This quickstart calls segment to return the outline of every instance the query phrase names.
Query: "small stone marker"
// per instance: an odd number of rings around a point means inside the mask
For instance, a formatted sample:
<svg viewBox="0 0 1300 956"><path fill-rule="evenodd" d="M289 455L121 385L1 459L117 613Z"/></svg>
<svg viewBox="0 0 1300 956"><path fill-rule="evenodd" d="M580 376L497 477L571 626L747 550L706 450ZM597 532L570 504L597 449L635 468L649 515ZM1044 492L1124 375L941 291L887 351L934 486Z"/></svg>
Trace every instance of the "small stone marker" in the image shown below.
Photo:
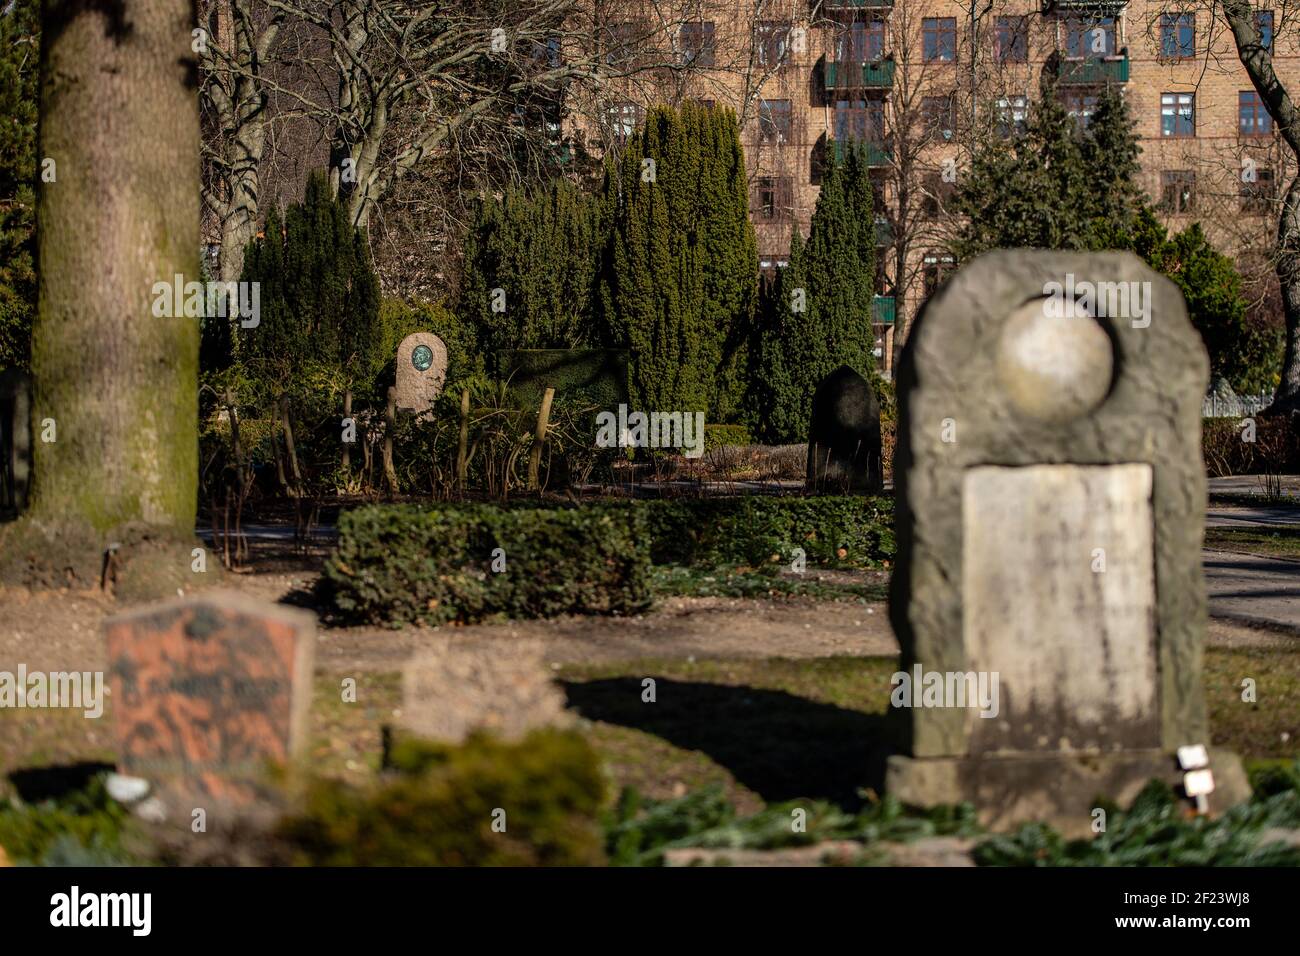
<svg viewBox="0 0 1300 956"><path fill-rule="evenodd" d="M109 681L120 771L148 779L166 806L186 815L194 807L247 804L267 792L269 764L289 764L306 746L316 623L310 612L255 600L233 592L213 591L120 614L105 621L109 661Z"/></svg>
<svg viewBox="0 0 1300 956"><path fill-rule="evenodd" d="M917 687L905 716L908 755L890 757L885 787L903 802L921 806L971 801L986 824L998 828L1044 819L1071 836L1088 833L1099 797L1126 806L1151 777L1184 784L1174 751L1210 740L1200 671L1207 613L1201 550L1207 483L1200 448L1201 404L1208 375L1208 357L1176 287L1129 254L1081 254L1018 250L984 255L966 266L931 300L911 330L898 377L900 417L895 467L898 558L892 582L891 618L903 651L901 672L919 679L941 674L945 688L996 686L996 708L925 698ZM1209 756L1216 785L1208 807L1219 810L1247 796L1248 786L1236 755L1217 750ZM1059 286L1078 296L1060 309Z"/></svg>
<svg viewBox="0 0 1300 956"><path fill-rule="evenodd" d="M829 492L862 490L878 492L883 485L879 404L871 385L849 366L840 366L819 383L812 401L809 432L806 487L810 490Z"/></svg>
<svg viewBox="0 0 1300 956"><path fill-rule="evenodd" d="M445 343L436 335L425 331L406 336L399 345L396 358L396 402L399 410L423 415L429 411L435 399L442 393L448 369L448 357Z"/></svg>
<svg viewBox="0 0 1300 956"><path fill-rule="evenodd" d="M403 672L403 704L401 726L410 733L433 740L460 744L474 730L487 730L507 740L518 740L534 729L545 726L567 726L572 722L564 693L556 686L546 665L541 641L495 640L472 644L442 638L434 641L409 661Z"/></svg>

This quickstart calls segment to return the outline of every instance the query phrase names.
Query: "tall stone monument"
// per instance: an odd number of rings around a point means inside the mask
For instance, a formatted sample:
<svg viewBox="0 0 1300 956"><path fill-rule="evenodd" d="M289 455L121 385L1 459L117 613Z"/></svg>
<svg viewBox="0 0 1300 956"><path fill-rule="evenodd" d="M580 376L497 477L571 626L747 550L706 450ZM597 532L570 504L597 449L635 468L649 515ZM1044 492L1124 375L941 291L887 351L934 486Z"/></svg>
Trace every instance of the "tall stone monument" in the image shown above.
<svg viewBox="0 0 1300 956"><path fill-rule="evenodd" d="M892 582L891 615L912 692L901 709L907 754L889 758L886 789L908 804L927 805L971 801L991 827L1044 818L1070 834L1087 833L1099 798L1126 805L1150 778L1162 778L1196 796L1206 776L1189 782L1176 751L1210 743L1201 673L1207 602L1200 558L1207 484L1200 446L1201 404L1208 377L1208 357L1176 287L1128 253L1085 254L1019 250L990 253L968 264L930 301L911 331L897 381L900 417L894 466L899 554ZM1239 760L1228 752L1208 753L1214 788L1201 806L1217 810L1249 793ZM994 706L972 702L975 687L993 688Z"/></svg>
<svg viewBox="0 0 1300 956"><path fill-rule="evenodd" d="M446 346L437 335L427 332L417 332L404 338L398 348L396 358L396 403L398 410L415 413L421 416L429 411L434 400L442 393L448 371L448 356Z"/></svg>

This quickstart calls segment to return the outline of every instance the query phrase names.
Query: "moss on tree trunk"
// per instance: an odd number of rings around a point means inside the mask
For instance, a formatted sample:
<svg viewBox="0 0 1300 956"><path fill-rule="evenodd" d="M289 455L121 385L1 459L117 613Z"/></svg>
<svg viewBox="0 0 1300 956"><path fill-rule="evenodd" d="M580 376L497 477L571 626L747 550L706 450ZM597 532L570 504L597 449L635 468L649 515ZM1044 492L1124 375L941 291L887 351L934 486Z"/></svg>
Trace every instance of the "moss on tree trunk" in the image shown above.
<svg viewBox="0 0 1300 956"><path fill-rule="evenodd" d="M80 538L94 555L77 555L71 578L83 579L111 540L192 539L196 511L198 318L155 317L153 285L179 274L187 281L199 279L199 135L195 56L190 46L195 13L189 0L121 0L111 5L44 1L39 150L46 172L38 193L39 314L32 334L34 492L24 528L10 528L10 542L34 551L35 530L48 540Z"/></svg>

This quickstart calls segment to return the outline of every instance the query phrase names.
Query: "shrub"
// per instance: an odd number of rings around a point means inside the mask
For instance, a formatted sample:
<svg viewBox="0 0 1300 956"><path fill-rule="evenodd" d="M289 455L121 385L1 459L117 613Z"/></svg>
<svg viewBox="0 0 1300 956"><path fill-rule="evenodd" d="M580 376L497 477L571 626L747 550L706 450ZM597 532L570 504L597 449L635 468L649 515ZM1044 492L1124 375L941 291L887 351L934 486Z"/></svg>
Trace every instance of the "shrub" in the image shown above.
<svg viewBox="0 0 1300 956"><path fill-rule="evenodd" d="M535 409L539 408L546 387L556 387L556 397L592 407L593 411L616 410L619 405L627 403L628 355L626 351L597 349L523 349L503 352L498 360L503 376L526 406Z"/></svg>
<svg viewBox="0 0 1300 956"><path fill-rule="evenodd" d="M705 426L704 437L704 447L706 451L725 446L749 446L752 442L749 431L744 425L736 424L711 424Z"/></svg>
<svg viewBox="0 0 1300 956"><path fill-rule="evenodd" d="M860 567L871 566L893 557L895 546L892 524L892 503L886 499L845 496L762 497L662 500L638 503L645 510L651 560L656 564L711 565L741 564L762 565L776 560L788 562L795 546L803 549L810 564Z"/></svg>
<svg viewBox="0 0 1300 956"><path fill-rule="evenodd" d="M322 580L323 596L345 619L387 624L469 622L497 615L529 618L571 613L634 613L649 606L649 563L713 566L741 564L759 566L791 560L794 547L802 547L810 564L865 568L893 558L895 547L888 499L825 497L694 499L597 503L571 507L547 507L531 501L514 504L472 503L431 506L371 505L341 514L337 549L327 562ZM495 574L491 569L494 549L503 550L507 570Z"/></svg>
<svg viewBox="0 0 1300 956"><path fill-rule="evenodd" d="M1208 418L1203 420L1202 435L1203 454L1208 473L1214 477L1241 474L1290 474L1300 470L1300 430L1285 417L1254 417L1255 442L1244 441L1245 420L1240 418Z"/></svg>
<svg viewBox="0 0 1300 956"><path fill-rule="evenodd" d="M127 810L108 796L101 778L96 778L83 790L73 792L64 797L28 804L15 801L0 801L0 845L13 863L39 865L125 865L129 860L122 844L131 827Z"/></svg>
<svg viewBox="0 0 1300 956"><path fill-rule="evenodd" d="M580 735L544 728L513 744L477 734L458 747L411 740L398 743L390 759L395 773L370 789L356 789L335 780L317 780L308 787L299 810L282 821L277 835L290 846L290 858L297 864L336 866L537 866L598 865L604 861L598 815L604 799L604 781L597 756ZM505 810L505 832L493 832L494 813Z"/></svg>
<svg viewBox="0 0 1300 956"><path fill-rule="evenodd" d="M488 503L431 507L412 506L367 506L340 515L338 548L327 562L322 582L328 598L346 618L388 624L468 622L499 614L529 618L571 613L634 613L649 605L643 519L638 510L601 508L555 509L536 507L508 508ZM504 571L493 571L494 556L505 563Z"/></svg>

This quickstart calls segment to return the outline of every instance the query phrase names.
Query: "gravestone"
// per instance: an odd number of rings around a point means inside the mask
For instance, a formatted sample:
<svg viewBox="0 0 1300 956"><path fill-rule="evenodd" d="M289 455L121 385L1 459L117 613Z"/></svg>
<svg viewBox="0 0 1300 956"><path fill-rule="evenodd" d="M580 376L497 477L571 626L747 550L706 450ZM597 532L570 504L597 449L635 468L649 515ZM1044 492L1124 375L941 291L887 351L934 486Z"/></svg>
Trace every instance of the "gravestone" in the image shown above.
<svg viewBox="0 0 1300 956"><path fill-rule="evenodd" d="M233 592L214 591L129 611L105 621L109 666L109 685L120 771L147 779L166 808L187 816L194 807L243 806L272 793L267 774L270 765L288 765L306 746L316 623L310 612L251 599Z"/></svg>
<svg viewBox="0 0 1300 956"><path fill-rule="evenodd" d="M809 426L806 488L818 491L879 491L883 483L881 449L880 410L874 391L866 379L847 366L841 366L820 381L813 396Z"/></svg>
<svg viewBox="0 0 1300 956"><path fill-rule="evenodd" d="M415 736L458 744L475 730L489 731L504 739L516 741L532 730L544 726L567 726L572 722L564 694L555 684L544 660L544 648L540 641L511 639L508 644L489 641L471 644L444 638L432 640L404 666L401 727Z"/></svg>
<svg viewBox="0 0 1300 956"><path fill-rule="evenodd" d="M1082 254L1019 250L987 254L970 263L931 299L911 330L898 375L899 429L894 469L899 552L891 585L891 619L902 648L902 668L915 689L938 676L951 694L914 695L900 710L907 753L889 758L886 788L904 802L921 806L971 801L986 824L999 828L1034 819L1046 820L1072 836L1088 833L1100 797L1126 805L1150 778L1183 783L1176 750L1209 741L1201 671L1207 604L1200 556L1207 484L1200 446L1201 404L1208 375L1208 357L1176 287L1129 254ZM1209 755L1216 786L1208 801L1211 811L1233 804L1249 792L1238 758L1220 750ZM996 690L997 708L960 701L960 687L974 688L980 678Z"/></svg>
<svg viewBox="0 0 1300 956"><path fill-rule="evenodd" d="M448 370L448 358L446 346L436 334L418 331L404 338L398 347L396 359L396 405L399 410L423 415L429 412L435 399L442 393Z"/></svg>

